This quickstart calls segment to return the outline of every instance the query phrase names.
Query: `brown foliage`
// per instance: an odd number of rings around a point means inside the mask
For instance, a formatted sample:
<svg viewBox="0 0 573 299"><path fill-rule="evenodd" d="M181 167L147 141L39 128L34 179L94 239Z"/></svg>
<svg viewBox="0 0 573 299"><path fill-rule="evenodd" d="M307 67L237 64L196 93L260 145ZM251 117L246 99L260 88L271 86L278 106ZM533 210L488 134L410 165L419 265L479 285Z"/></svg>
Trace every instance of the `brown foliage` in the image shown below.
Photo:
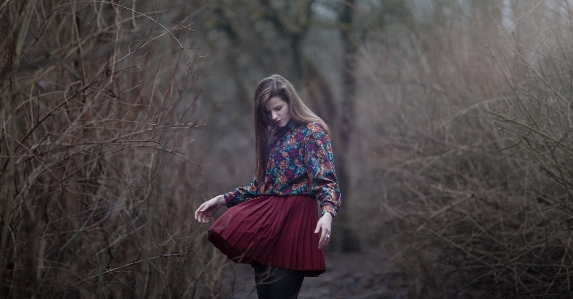
<svg viewBox="0 0 573 299"><path fill-rule="evenodd" d="M545 5L524 1L517 4L523 13L512 33L499 24L499 36L476 21L480 16L449 18L450 23L432 27L413 35L404 48L386 35L372 35L390 45L380 52L375 40L363 47L360 69L362 126L372 128L371 142L364 145L373 174L369 186L381 186L375 189L386 230L373 233L390 254L397 268L410 275L413 290L419 295L424 294L442 298L474 290L475 297L571 297L572 234L571 233L573 172L571 160L573 145L571 114L573 67L571 63L571 8L566 3Z"/></svg>
<svg viewBox="0 0 573 299"><path fill-rule="evenodd" d="M194 198L200 197L198 190L200 169L189 159L184 147L190 143L193 130L199 127L195 104L200 94L196 76L196 56L191 49L192 41L191 28L182 11L177 11L175 7L162 12L152 5L102 1L4 1L0 6L2 40L0 44L2 105L0 117L1 246L0 251L1 296L6 298L57 297L124 298L197 297L201 295L203 273L222 264L223 260L203 249L201 232L192 222ZM217 275L208 278L207 285L212 294L217 293ZM164 22L165 17L178 22Z"/></svg>

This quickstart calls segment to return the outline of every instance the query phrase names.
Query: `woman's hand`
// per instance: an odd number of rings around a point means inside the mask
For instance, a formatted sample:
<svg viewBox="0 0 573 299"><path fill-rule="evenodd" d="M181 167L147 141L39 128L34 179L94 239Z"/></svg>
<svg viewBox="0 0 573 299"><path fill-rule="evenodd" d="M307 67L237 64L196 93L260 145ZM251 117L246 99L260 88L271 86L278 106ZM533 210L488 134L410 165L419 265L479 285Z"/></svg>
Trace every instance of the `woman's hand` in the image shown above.
<svg viewBox="0 0 573 299"><path fill-rule="evenodd" d="M219 195L201 204L199 208L195 212L195 219L199 222L204 224L208 223L209 219L217 212L219 208L225 205L225 201L223 195Z"/></svg>
<svg viewBox="0 0 573 299"><path fill-rule="evenodd" d="M320 250L321 249L323 248L329 243L330 239L331 229L331 225L333 218L332 214L327 212L323 214L323 215L318 221L314 233L321 233L321 235L318 246Z"/></svg>

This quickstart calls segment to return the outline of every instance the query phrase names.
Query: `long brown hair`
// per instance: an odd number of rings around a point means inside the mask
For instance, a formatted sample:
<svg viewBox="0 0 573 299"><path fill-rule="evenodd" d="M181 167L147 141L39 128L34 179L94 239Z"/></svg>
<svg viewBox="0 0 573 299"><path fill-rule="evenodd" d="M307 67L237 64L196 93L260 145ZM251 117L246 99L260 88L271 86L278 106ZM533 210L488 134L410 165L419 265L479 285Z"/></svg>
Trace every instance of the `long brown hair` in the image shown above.
<svg viewBox="0 0 573 299"><path fill-rule="evenodd" d="M275 126L265 111L266 104L269 99L276 96L287 102L292 121L299 125L317 122L321 124L328 133L329 129L325 122L313 112L303 103L295 89L291 83L283 77L279 75L271 75L260 82L254 93L254 117L257 161L256 162L256 176L259 183L264 183L264 179L268 155L268 146L267 133L269 126Z"/></svg>

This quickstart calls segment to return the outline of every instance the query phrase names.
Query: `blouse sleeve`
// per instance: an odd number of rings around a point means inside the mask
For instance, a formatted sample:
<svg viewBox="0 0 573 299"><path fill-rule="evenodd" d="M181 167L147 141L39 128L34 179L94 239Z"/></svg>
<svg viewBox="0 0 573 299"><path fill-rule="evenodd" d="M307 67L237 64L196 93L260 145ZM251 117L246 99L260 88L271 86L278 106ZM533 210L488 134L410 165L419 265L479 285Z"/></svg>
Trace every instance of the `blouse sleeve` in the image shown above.
<svg viewBox="0 0 573 299"><path fill-rule="evenodd" d="M311 189L314 193L317 200L320 202L323 213L328 212L335 216L339 209L341 201L340 200L341 194L339 189L334 166L332 149L329 135L319 123L312 123L308 125L310 131L305 147L305 160L309 177L309 182Z"/></svg>
<svg viewBox="0 0 573 299"><path fill-rule="evenodd" d="M248 200L258 195L257 183L257 179L255 177L251 184L245 187L240 187L231 192L225 193L224 197L227 207L231 207Z"/></svg>

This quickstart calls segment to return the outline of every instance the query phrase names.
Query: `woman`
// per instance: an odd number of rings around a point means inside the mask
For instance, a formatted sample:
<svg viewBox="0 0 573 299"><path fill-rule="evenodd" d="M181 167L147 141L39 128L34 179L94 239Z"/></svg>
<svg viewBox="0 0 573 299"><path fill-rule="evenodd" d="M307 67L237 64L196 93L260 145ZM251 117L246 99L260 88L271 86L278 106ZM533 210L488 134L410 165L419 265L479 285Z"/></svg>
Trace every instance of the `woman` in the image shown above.
<svg viewBox="0 0 573 299"><path fill-rule="evenodd" d="M297 298L304 276L318 276L326 270L323 249L330 240L331 224L340 206L340 195L335 172L328 128L324 121L304 105L291 83L279 75L272 75L259 83L254 96L254 115L256 142L256 176L250 185L213 198L203 203L195 212L195 220L206 224L221 206L231 207L209 227L209 240L233 261L250 264L254 267L258 298ZM318 218L316 201L320 202L322 217Z"/></svg>

